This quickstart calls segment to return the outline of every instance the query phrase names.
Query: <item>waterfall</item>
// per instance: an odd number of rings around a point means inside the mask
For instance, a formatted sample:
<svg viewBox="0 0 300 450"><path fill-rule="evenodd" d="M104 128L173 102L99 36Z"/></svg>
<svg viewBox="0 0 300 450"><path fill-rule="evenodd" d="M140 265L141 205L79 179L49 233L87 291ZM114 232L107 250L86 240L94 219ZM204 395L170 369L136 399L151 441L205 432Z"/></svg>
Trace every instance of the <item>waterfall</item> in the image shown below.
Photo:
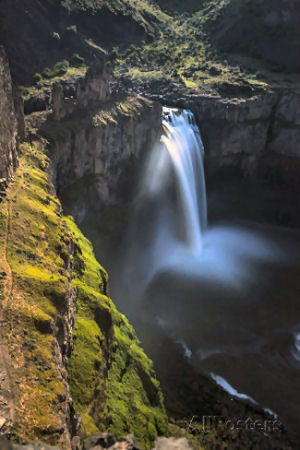
<svg viewBox="0 0 300 450"><path fill-rule="evenodd" d="M122 268L124 283L129 290L134 286L135 296L139 298L156 276L165 273L176 273L183 276L212 281L219 284L230 285L240 289L248 280L252 280L252 261L273 259L277 252L269 242L258 234L236 226L215 225L207 228L207 203L203 160L204 150L199 130L192 111L164 107L162 116L163 132L160 142L152 151L142 173L137 197L134 201L134 207L126 243L125 258Z"/></svg>
<svg viewBox="0 0 300 450"><path fill-rule="evenodd" d="M162 137L163 147L161 151L167 151L174 169L181 204L179 209L182 211L184 232L187 246L193 253L197 253L201 252L202 246L202 234L207 225L207 216L206 195L205 180L203 162L204 149L198 127L195 122L194 116L192 112L185 110L181 111L164 107L163 112L163 123L164 133Z"/></svg>
<svg viewBox="0 0 300 450"><path fill-rule="evenodd" d="M207 216L206 193L203 162L204 150L199 130L192 111L164 107L162 120L163 128L163 133L159 144L153 149L145 166L145 171L142 175L131 223L124 273L124 277L136 286L140 285L142 289L159 271L176 267L183 259L190 260L201 257L203 246L203 234L207 226Z"/></svg>

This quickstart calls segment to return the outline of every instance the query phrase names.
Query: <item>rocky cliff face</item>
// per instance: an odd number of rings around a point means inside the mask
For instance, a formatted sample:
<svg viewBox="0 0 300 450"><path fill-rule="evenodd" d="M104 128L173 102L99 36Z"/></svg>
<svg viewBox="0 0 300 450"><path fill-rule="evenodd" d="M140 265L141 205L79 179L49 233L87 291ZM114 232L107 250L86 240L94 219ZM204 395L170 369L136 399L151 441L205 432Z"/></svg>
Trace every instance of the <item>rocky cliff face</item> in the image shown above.
<svg viewBox="0 0 300 450"><path fill-rule="evenodd" d="M55 179L59 191L70 197L79 182L84 190L85 198L85 207L80 203L76 209L75 215L81 221L89 206L98 204L105 206L121 203L125 196L124 188L128 193L137 174L133 166L137 161L151 146L160 135L161 127L161 106L153 104L141 98L134 98L124 98L122 102L117 102L110 107L114 110L111 117L101 120L101 111L96 111L94 116L84 124L75 120L70 128L65 128L64 136L60 139L56 139L54 143ZM125 181L130 183L125 186ZM81 200L78 196L77 202Z"/></svg>
<svg viewBox="0 0 300 450"><path fill-rule="evenodd" d="M296 225L300 223L300 218L295 206L300 190L299 176L300 172L299 118L300 96L296 93L288 92L271 92L244 99L231 99L203 97L191 103L191 107L195 113L200 128L206 151L206 170L209 189L224 189L224 182L237 185L243 183L245 188L243 194L241 189L240 196L245 195L245 204L251 198L248 212L253 219L266 220L270 222L285 225ZM230 192L233 203L238 194ZM243 211L239 200L236 207ZM257 209L257 217L252 216ZM256 208L253 201L256 197ZM229 197L226 204L230 202Z"/></svg>
<svg viewBox="0 0 300 450"><path fill-rule="evenodd" d="M279 70L296 71L300 68L297 56L300 50L299 41L299 32L300 6L297 1L281 0L253 0L250 2L241 2L237 0L226 0L220 4L210 1L207 2L208 6L205 26L211 38L221 50L238 54L248 55L263 59L264 61L274 65Z"/></svg>
<svg viewBox="0 0 300 450"><path fill-rule="evenodd" d="M22 138L24 131L22 104L21 98L12 83L9 65L4 48L0 46L0 178L8 180L11 178L17 165L19 149L18 151L20 139Z"/></svg>
<svg viewBox="0 0 300 450"><path fill-rule="evenodd" d="M84 77L74 78L53 84L46 110L26 116L32 145L25 144L19 166L0 212L3 230L9 230L2 240L4 286L9 283L9 293L3 288L8 307L3 310L4 333L1 341L13 360L8 364L9 384L14 414L10 421L6 420L1 431L9 436L14 433L23 441L40 438L52 444L58 443L62 448L77 448L80 438L80 427L82 419L82 433L85 437L109 429L118 439L133 431L141 445L148 450L158 434L167 434L167 422L162 395L150 361L143 353L133 329L109 298L107 274L96 260L90 243L84 238L71 217L64 218L55 191L71 196L70 211L74 211L78 224L88 211L95 211L98 205L119 204L124 195L123 178L130 184L130 177L136 170L136 163L161 131L161 106L139 97L118 92L111 95L109 74L103 61L93 66ZM51 161L46 156L46 143L41 134L49 140ZM24 330L12 336L10 326L17 331L22 324ZM4 249L9 244L9 253Z"/></svg>
<svg viewBox="0 0 300 450"><path fill-rule="evenodd" d="M88 110L93 110L99 103L103 103L109 100L111 96L111 92L109 78L109 72L104 58L97 61L88 71L84 78L77 78L75 82L65 81L66 82L60 81L54 84L52 90L50 102L53 109L53 116L54 120L61 120L77 112L85 114Z"/></svg>
<svg viewBox="0 0 300 450"><path fill-rule="evenodd" d="M72 334L76 315L76 293L68 281L72 267L74 245L67 232L60 205L50 192L51 188L46 175L48 161L43 152L43 147L40 142L33 145L24 144L18 167L1 204L1 241L0 245L1 259L1 366L5 368L4 379L8 379L7 388L7 400L10 407L10 416L5 416L0 431L9 436L14 434L24 440L42 437L52 443L59 442L62 447L71 448L72 437L80 435L80 421L74 408L70 394L67 376L67 365L73 346Z"/></svg>
<svg viewBox="0 0 300 450"><path fill-rule="evenodd" d="M258 172L266 158L272 159L279 155L284 156L287 161L292 158L300 158L300 151L298 143L299 133L299 118L300 96L295 93L276 92L272 93L263 93L247 99L232 99L217 97L203 97L190 104L196 115L207 152L207 163L209 170L217 170L225 166L232 166L239 164L243 175L252 175ZM285 171L284 165L281 171Z"/></svg>
<svg viewBox="0 0 300 450"><path fill-rule="evenodd" d="M75 82L55 83L49 97L52 112L46 114L44 121L40 127L40 131L51 143L52 178L58 192L62 196L65 206L75 217L78 223L82 223L87 213L92 211L95 215L100 208L115 205L119 206L128 201L138 175L137 166L161 135L161 105L134 94L129 95L125 91L111 90L109 74L103 61L92 67L87 73L86 77Z"/></svg>
<svg viewBox="0 0 300 450"><path fill-rule="evenodd" d="M249 201L249 195L257 199L256 205L250 200L249 213L251 218L284 225L296 225L300 223L299 213L295 207L300 190L299 178L300 170L299 119L300 95L290 90L250 89L244 96L237 96L237 92L232 91L232 86L225 86L223 95L216 93L198 92L192 89L188 89L182 84L168 81L160 82L151 79L146 81L136 80L132 81L124 80L125 84L150 99L171 106L191 109L194 113L200 129L205 149L205 168L209 195L222 190L225 194L225 187L231 183L229 195L240 193L242 184ZM241 205L241 199L227 199L228 215L235 216L240 211L245 210L246 197ZM237 203L236 211L232 211L229 203ZM254 210L259 211L258 216L253 217ZM234 189L234 185L240 188Z"/></svg>

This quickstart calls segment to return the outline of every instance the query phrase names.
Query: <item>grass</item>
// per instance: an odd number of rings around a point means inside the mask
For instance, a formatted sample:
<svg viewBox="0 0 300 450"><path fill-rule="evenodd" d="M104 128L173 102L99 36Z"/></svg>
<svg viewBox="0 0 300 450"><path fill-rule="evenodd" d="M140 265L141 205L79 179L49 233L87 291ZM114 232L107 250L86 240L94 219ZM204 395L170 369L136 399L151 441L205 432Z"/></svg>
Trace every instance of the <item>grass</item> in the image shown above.
<svg viewBox="0 0 300 450"><path fill-rule="evenodd" d="M226 34L246 13L253 22L259 37L265 32L264 19L267 6L260 8L251 1L241 2L237 0L189 0L185 2L166 0L117 0L113 2L106 0L64 0L63 5L69 12L75 9L95 14L105 7L117 15L129 15L144 28L148 37L139 46L132 45L122 53L114 50L115 74L117 78L122 74L145 82L164 78L178 82L195 91L203 90L208 92L221 90L224 96L224 85L227 83L242 87L241 92L250 92L246 95L255 95L259 92L281 88L286 89L293 89L300 93L300 75L295 73L284 73L273 70L272 66L261 58L257 57L254 50L250 48L246 51L239 49L239 45L234 46L233 50L227 51L223 50L223 42L226 42ZM66 75L59 75L59 71L66 68L62 60L43 74L36 74L36 86L22 90L27 96L38 90L46 88L61 77L66 78L86 69L85 64L80 68L70 60L75 67L67 69ZM85 42L103 54L109 50L95 44L88 35Z"/></svg>
<svg viewBox="0 0 300 450"><path fill-rule="evenodd" d="M37 94L43 91L47 91L51 88L53 84L61 80L67 81L69 80L71 81L75 78L83 78L86 74L88 67L78 54L74 54L71 62L71 66L67 61L68 64L64 63L63 61L58 63L51 68L45 68L42 73L36 73L34 76L34 80L35 84L31 86L19 86L20 91L22 94L25 100L29 98L33 95ZM79 64L80 60L82 62Z"/></svg>
<svg viewBox="0 0 300 450"><path fill-rule="evenodd" d="M151 106L151 103L147 99L137 96L132 95L123 97L120 101L112 102L102 106L102 108L97 111L93 117L93 123L95 127L100 126L104 126L110 123L118 124L121 117L129 117L138 116L144 111L145 105Z"/></svg>

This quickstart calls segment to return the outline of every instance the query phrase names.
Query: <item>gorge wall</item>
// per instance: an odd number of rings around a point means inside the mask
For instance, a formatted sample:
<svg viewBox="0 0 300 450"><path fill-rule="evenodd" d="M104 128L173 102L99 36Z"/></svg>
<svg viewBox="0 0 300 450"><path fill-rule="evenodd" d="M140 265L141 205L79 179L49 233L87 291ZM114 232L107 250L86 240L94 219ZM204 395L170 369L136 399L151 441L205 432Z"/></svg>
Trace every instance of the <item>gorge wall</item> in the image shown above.
<svg viewBox="0 0 300 450"><path fill-rule="evenodd" d="M129 81L125 78L124 84L150 99L171 106L191 109L195 115L205 147L205 168L209 199L208 205L211 206L210 217L215 219L215 197L221 193L225 196L217 201L221 214L225 213L230 217L234 217L242 211L246 212L245 218L265 221L270 223L291 226L298 226L300 222L299 212L295 206L300 190L299 178L300 170L299 133L299 117L300 97L298 92L285 89L255 89L248 86L243 94L238 95L239 88L232 85L223 85L224 91L211 93L201 92L186 88L183 84L165 80L159 84L156 80L137 80ZM226 203L227 211L221 206ZM237 197L245 195L244 200ZM245 210L245 203L250 205Z"/></svg>
<svg viewBox="0 0 300 450"><path fill-rule="evenodd" d="M162 129L161 113L163 107L157 102L153 102L133 93L128 93L110 80L110 73L104 60L93 65L85 75L55 82L50 90L42 98L43 112L33 112L40 108L41 96L34 93L25 103L25 111L34 113L26 116L29 127L38 127L39 131L50 143L51 161L51 178L62 201L65 212L73 215L84 231L93 241L97 251L98 247L97 242L101 237L100 228L104 234L117 236L126 224L129 204L134 196L134 190L139 177L139 171L144 159L160 136ZM100 257L106 249L102 238Z"/></svg>
<svg viewBox="0 0 300 450"><path fill-rule="evenodd" d="M21 97L18 93L16 88L12 83L9 65L4 48L0 45L0 178L8 180L11 178L17 165L19 149L18 149L20 141L24 135L23 110L22 101Z"/></svg>
<svg viewBox="0 0 300 450"><path fill-rule="evenodd" d="M262 220L271 223L292 226L297 226L300 222L299 213L295 207L300 191L299 177L300 171L299 130L299 118L300 96L295 92L278 92L262 93L252 97L243 99L203 98L190 105L197 117L206 150L206 170L208 186L212 189L219 189L229 184L239 184L244 181L244 192L245 196L251 197L249 203L249 218ZM231 202L236 202L236 197L230 188L229 195L233 196ZM237 209L243 210L241 202L237 201ZM256 209L257 216L251 216ZM231 201L228 197L227 205Z"/></svg>
<svg viewBox="0 0 300 450"><path fill-rule="evenodd" d="M133 329L123 315L118 311L109 297L107 274L95 258L91 244L82 234L71 217L66 217L56 193L85 180L94 197L85 197L86 191L78 189L87 203L114 203L124 169L132 158L137 158L152 141L160 128L160 108L141 98L120 93L112 97L106 63L101 60L84 75L53 84L44 110L34 112L26 117L28 139L22 146L18 165L0 206L1 234L1 340L0 345L1 397L6 407L0 409L0 433L23 442L38 438L67 449L80 447L80 438L110 429L118 439L133 431L142 448L150 448L158 434L167 435L168 427L162 394L151 363L144 353ZM10 160L6 159L4 169L8 171ZM8 93L13 90L7 83Z"/></svg>
<svg viewBox="0 0 300 450"><path fill-rule="evenodd" d="M15 175L0 206L1 237L0 241L1 315L0 369L1 385L0 432L23 443L38 438L64 448L78 449L81 438L110 429L118 439L133 431L142 447L149 450L158 434L168 435L168 422L161 390L150 361L143 352L134 330L109 297L108 275L96 259L91 245L78 227L92 240L99 258L108 249L100 239L101 233L121 235L126 225L129 205L144 158L161 134L161 106L165 104L191 109L195 113L205 145L210 217L214 217L214 196L225 195L215 201L224 203L227 214L235 218L227 204L235 210L245 210L244 192L253 199L248 208L259 212L257 218L278 224L297 225L300 221L295 205L299 192L299 124L300 96L292 91L265 89L222 84L223 92L201 89L187 89L181 79L173 81L146 77L146 81L111 80L111 70L105 58L106 50L116 44L122 46L150 39L144 31L157 25L152 3L146 3L146 10L127 8L124 13L122 1L118 12L102 8L103 2L92 12L78 6L81 2L65 2L32 0L24 2L4 0L0 20L0 39L5 42L13 69L14 79L24 84L27 141L23 146L18 166L19 141L23 134L21 103L12 84L5 53L0 50L0 177L8 179ZM61 75L55 72L52 65L67 57L71 62ZM208 414L216 396L204 400ZM73 64L73 51L80 55L80 68ZM52 67L36 77L32 87L34 72L43 70L47 64ZM209 389L209 381L205 379L201 392ZM24 40L20 43L19 28L24 30ZM197 397L199 391L191 389L191 398ZM113 258L119 256L109 247Z"/></svg>

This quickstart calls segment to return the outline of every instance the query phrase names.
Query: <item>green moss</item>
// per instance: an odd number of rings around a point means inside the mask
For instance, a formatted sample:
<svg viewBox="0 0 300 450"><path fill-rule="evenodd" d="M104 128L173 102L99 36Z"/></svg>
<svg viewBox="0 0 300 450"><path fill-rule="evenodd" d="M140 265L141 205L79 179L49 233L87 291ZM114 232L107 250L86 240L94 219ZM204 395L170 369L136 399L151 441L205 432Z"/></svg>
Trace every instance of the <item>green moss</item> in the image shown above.
<svg viewBox="0 0 300 450"><path fill-rule="evenodd" d="M115 346L111 366L108 373L107 390L107 413L111 419L110 431L118 437L122 437L129 432L133 432L140 443L146 448L151 448L150 443L154 441L158 433L164 435L168 435L168 427L165 413L163 405L163 400L158 381L154 377L152 363L145 355L141 348L133 329L129 324L126 318L122 315L114 308L113 313L113 320L115 331Z"/></svg>
<svg viewBox="0 0 300 450"><path fill-rule="evenodd" d="M122 53L114 53L116 76L126 73L135 78L156 80L162 75L177 82L181 81L185 86L196 91L202 89L208 92L219 88L224 91L224 83L229 83L241 88L242 93L246 86L250 95L252 91L270 90L275 87L292 88L298 91L300 84L299 73L283 73L261 56L262 49L259 43L266 35L268 39L273 39L274 29L269 32L265 24L265 17L271 2L264 5L249 0L242 2L238 0L188 0L184 2L165 0L159 0L155 3L166 11L156 23L150 15L150 24L154 30L151 41L145 42L139 47L131 46ZM235 35L235 29L239 29L239 23L242 28L246 17L250 22L257 38L249 43L247 38L239 39L230 47L231 37ZM134 4L144 4L138 0ZM275 30L280 34L281 30Z"/></svg>
<svg viewBox="0 0 300 450"><path fill-rule="evenodd" d="M36 83L40 83L38 82L42 81L43 77L40 73L35 73L34 77L33 75L33 81Z"/></svg>
<svg viewBox="0 0 300 450"><path fill-rule="evenodd" d="M68 251L69 239L66 227L62 218L58 200L50 194L50 187L47 177L48 159L44 152L43 143L24 144L17 170L12 183L8 186L6 198L0 205L1 229L1 253L6 256L1 260L1 270L7 274L2 280L2 313L6 319L1 328L2 338L7 344L12 357L11 377L13 384L16 413L15 427L14 432L24 441L40 438L51 443L59 443L63 448L67 446L62 432L57 430L63 430L63 418L60 410L61 400L65 392L64 382L57 370L57 362L53 353L54 338L52 333L52 323L59 309L64 303L69 288L68 275L65 265L65 256Z"/></svg>
<svg viewBox="0 0 300 450"><path fill-rule="evenodd" d="M68 217L66 222L70 230L77 249L74 256L76 275L72 283L77 290L78 306L76 328L74 332L74 350L70 361L69 372L72 396L83 420L83 431L85 436L92 434L96 429L101 430L108 429L119 438L123 437L132 431L144 449L149 449L158 434L167 434L168 430L167 419L163 404L163 399L158 382L155 378L151 361L147 358L142 349L133 329L123 315L119 313L112 302L107 296L107 274L95 259L91 245L83 236L72 219Z"/></svg>
<svg viewBox="0 0 300 450"><path fill-rule="evenodd" d="M130 96L128 95L121 100L113 103L109 103L97 111L92 120L95 127L100 126L106 125L110 123L118 124L119 120L123 117L128 117L137 116L141 114L147 104L151 106L151 102L141 97L133 95Z"/></svg>
<svg viewBox="0 0 300 450"><path fill-rule="evenodd" d="M72 64L77 67L80 67L84 65L85 61L84 57L80 56L78 53L74 53L76 54L73 54L72 59Z"/></svg>
<svg viewBox="0 0 300 450"><path fill-rule="evenodd" d="M74 330L74 350L68 366L71 394L82 418L84 437L109 428L119 438L133 431L144 449L148 449L158 434L167 434L168 428L161 390L153 372L151 361L146 357L132 328L124 316L118 312L107 294L108 277L106 272L96 260L91 243L81 233L71 217L63 217L59 201L52 195L47 175L48 161L43 143L24 144L19 166L13 181L8 188L6 197L0 205L0 224L2 231L0 242L1 253L7 256L0 261L2 312L6 319L2 333L13 357L12 378L15 382L15 398L17 415L14 432L26 441L39 438L62 447L67 447L63 434L63 417L61 413L61 401L65 394L64 382L57 368L57 362L53 353L53 320L65 306L66 296L70 294L70 286L77 299L77 318Z"/></svg>

